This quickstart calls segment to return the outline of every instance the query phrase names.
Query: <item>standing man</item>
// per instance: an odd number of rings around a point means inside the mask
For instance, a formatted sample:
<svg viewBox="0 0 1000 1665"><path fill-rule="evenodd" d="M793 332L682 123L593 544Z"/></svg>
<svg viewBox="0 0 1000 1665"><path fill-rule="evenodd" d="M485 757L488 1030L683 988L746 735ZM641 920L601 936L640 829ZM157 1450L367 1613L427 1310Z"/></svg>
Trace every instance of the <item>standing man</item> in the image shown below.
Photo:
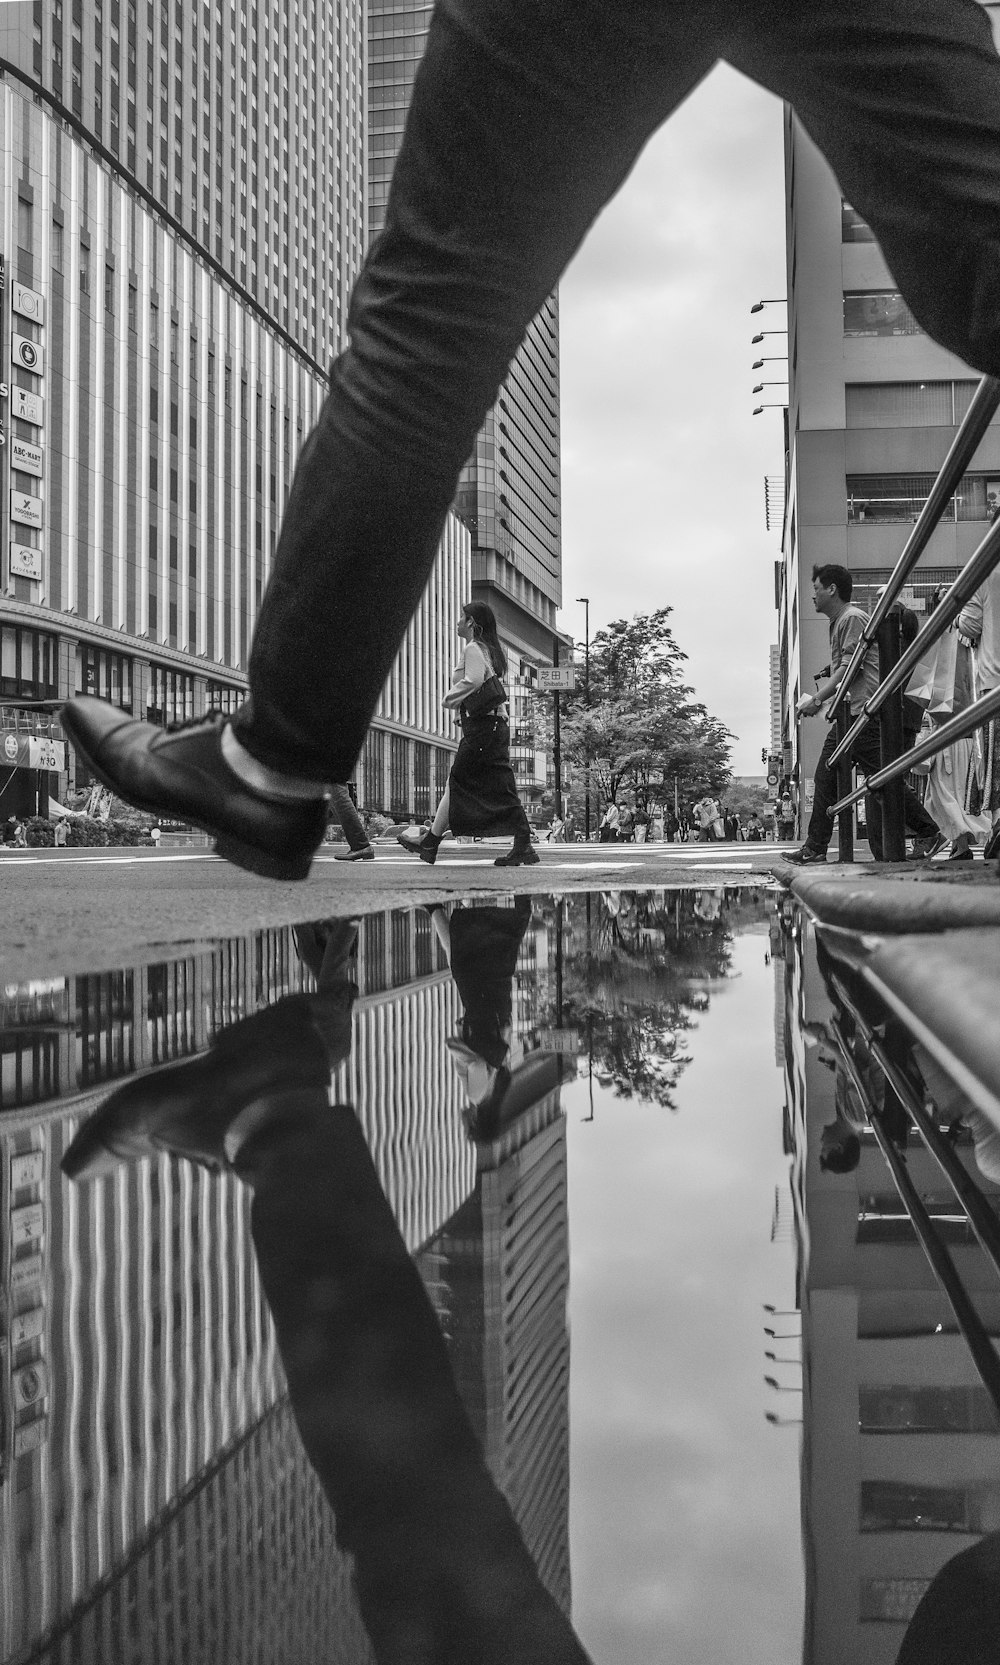
<svg viewBox="0 0 1000 1665"><path fill-rule="evenodd" d="M866 220L919 326L972 367L1000 377L1000 66L985 8L968 0L616 0L437 0L417 75L381 232L369 251L350 302L348 347L332 367L330 394L299 458L249 658L249 699L230 721L217 713L165 732L88 695L69 701L61 723L73 746L104 785L148 812L187 820L215 835L217 853L266 877L304 880L326 828L328 784L349 780L383 686L430 573L463 466L532 319L549 296L596 218L626 179L649 139L722 58L789 103L835 171L845 196Z"/></svg>
<svg viewBox="0 0 1000 1665"><path fill-rule="evenodd" d="M851 601L853 582L849 569L834 563L813 567L814 608L829 621L831 662L829 675L820 682L814 695L802 695L797 706L798 716L817 716L838 690L867 621L867 615ZM838 770L828 762L838 740L836 727L830 725L815 771L813 806L805 843L786 859L799 865L824 864L834 825L829 810L839 797ZM906 822L916 835L914 854L919 858L930 857L943 841L939 829L908 785L905 789ZM848 700L851 716L856 717L879 684L878 649L871 643L850 685ZM880 726L872 721L858 734L847 756L866 777L881 768ZM875 860L882 860L881 811L876 794L869 794L866 801L869 840Z"/></svg>

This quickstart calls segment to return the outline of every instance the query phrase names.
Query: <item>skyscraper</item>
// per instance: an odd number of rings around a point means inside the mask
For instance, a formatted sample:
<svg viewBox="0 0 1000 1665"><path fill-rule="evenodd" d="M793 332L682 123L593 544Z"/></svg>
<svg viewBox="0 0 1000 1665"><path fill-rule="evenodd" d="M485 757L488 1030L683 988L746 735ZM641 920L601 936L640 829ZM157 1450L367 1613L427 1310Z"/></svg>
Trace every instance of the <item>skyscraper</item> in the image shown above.
<svg viewBox="0 0 1000 1665"><path fill-rule="evenodd" d="M530 726L531 696L538 664L552 664L557 610L561 604L561 510L558 298L553 294L533 320L494 406L484 423L462 475L455 506L472 539L472 592L493 608L510 661L512 758L521 790L545 785L545 761ZM369 0L369 104L370 164L368 226L372 237L381 229L393 162L400 143L415 72L426 38L432 7L423 0Z"/></svg>
<svg viewBox="0 0 1000 1665"><path fill-rule="evenodd" d="M330 360L342 344L348 291L364 252L366 198L365 0L304 0L292 6L232 0L197 5L131 0L54 0L50 7L0 6L0 131L6 163L0 200L0 252L6 265L0 349L12 383L0 495L2 694L8 698L60 699L76 691L96 693L155 723L235 707L244 696L249 644L298 450L322 403ZM455 733L440 711L437 639L450 636L469 578L469 534L453 519L437 567L379 708L378 741L363 773L372 807L411 809L418 778L450 760ZM25 716L5 753L7 802L23 814L83 776L50 723Z"/></svg>

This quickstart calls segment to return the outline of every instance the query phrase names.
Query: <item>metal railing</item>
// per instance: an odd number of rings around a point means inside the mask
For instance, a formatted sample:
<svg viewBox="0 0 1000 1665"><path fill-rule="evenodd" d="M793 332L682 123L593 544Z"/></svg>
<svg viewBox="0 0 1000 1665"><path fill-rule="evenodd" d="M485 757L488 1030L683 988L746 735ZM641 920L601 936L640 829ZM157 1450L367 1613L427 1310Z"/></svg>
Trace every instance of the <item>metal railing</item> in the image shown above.
<svg viewBox="0 0 1000 1665"><path fill-rule="evenodd" d="M856 739L891 696L901 690L924 653L943 637L980 586L1000 563L1000 520L991 525L983 541L911 643L865 703L853 723L846 727L841 709L865 657L923 553L1000 404L1000 379L988 376L982 379L929 495L882 594L867 621L827 712L830 721L839 718L844 731L830 756L831 766L845 759ZM841 796L830 808L831 817L845 812L868 792L878 791L907 775L914 766L970 734L1000 711L1000 688L980 697L947 723L868 777L863 786Z"/></svg>
<svg viewBox="0 0 1000 1665"><path fill-rule="evenodd" d="M1000 1358L959 1274L952 1257L941 1238L909 1172L906 1158L889 1137L863 1078L842 1020L838 1018L831 1028L845 1070L859 1098L915 1234L946 1297L986 1389L1000 1415ZM830 970L825 974L835 1001L849 1017L868 1054L910 1118L926 1148L944 1174L959 1206L994 1271L1000 1276L1000 1220L929 1113L913 1085L891 1057L870 1023L866 1020L840 977Z"/></svg>

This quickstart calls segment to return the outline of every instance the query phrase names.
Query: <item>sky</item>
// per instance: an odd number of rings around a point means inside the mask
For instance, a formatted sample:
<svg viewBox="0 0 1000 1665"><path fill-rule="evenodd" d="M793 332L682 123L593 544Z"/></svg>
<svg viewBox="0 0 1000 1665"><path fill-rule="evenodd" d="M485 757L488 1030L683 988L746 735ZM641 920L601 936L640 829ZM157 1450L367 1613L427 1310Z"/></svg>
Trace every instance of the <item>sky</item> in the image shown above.
<svg viewBox="0 0 1000 1665"><path fill-rule="evenodd" d="M573 598L589 594L591 636L610 622L670 605L675 638L688 656L687 678L704 704L737 735L732 760L736 775L761 775L761 751L770 738L769 645L778 639L772 565L780 553L780 531L766 532L763 477L784 473L781 409L750 414L763 398L784 402L785 385L750 394L758 380L785 378L786 337L779 334L752 348L756 330L784 327L784 305L750 316L754 301L786 295L781 104L724 64L718 67L650 143L622 191L597 223L560 287L563 556L562 628L584 641L584 609ZM750 367L761 353L783 356L757 373Z"/></svg>

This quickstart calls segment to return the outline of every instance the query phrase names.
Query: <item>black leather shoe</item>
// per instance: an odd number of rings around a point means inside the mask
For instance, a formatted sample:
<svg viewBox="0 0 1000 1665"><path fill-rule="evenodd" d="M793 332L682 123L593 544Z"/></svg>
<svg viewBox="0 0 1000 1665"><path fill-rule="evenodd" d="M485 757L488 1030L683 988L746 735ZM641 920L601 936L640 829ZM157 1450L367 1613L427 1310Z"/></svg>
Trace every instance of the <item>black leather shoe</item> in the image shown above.
<svg viewBox="0 0 1000 1665"><path fill-rule="evenodd" d="M62 1169L71 1180L86 1181L106 1175L120 1163L170 1152L216 1171L227 1164L226 1133L240 1112L270 1095L328 1087L331 1069L330 1051L321 1033L322 1003L317 996L293 996L226 1029L213 1040L207 1052L124 1082L82 1126L63 1158Z"/></svg>
<svg viewBox="0 0 1000 1665"><path fill-rule="evenodd" d="M418 839L407 838L404 833L397 834L397 841L404 850L411 854L417 855L421 860L431 866L435 863L439 847L443 839L428 830L424 830Z"/></svg>
<svg viewBox="0 0 1000 1665"><path fill-rule="evenodd" d="M327 823L327 805L322 796L304 802L281 802L258 795L232 772L222 756L221 739L227 719L219 713L164 729L132 718L107 702L83 695L63 706L60 719L68 739L102 784L141 811L189 822L214 836L216 853L240 867L267 878L303 881L309 874L313 854L322 841Z"/></svg>
<svg viewBox="0 0 1000 1665"><path fill-rule="evenodd" d="M364 860L374 860L375 856L374 848L370 844L354 849L350 849L337 853L334 858L336 861L349 862Z"/></svg>
<svg viewBox="0 0 1000 1665"><path fill-rule="evenodd" d="M522 865L534 865L539 863L540 857L531 845L519 845L515 843L510 852L503 856L496 858L494 862L494 866L503 867Z"/></svg>

